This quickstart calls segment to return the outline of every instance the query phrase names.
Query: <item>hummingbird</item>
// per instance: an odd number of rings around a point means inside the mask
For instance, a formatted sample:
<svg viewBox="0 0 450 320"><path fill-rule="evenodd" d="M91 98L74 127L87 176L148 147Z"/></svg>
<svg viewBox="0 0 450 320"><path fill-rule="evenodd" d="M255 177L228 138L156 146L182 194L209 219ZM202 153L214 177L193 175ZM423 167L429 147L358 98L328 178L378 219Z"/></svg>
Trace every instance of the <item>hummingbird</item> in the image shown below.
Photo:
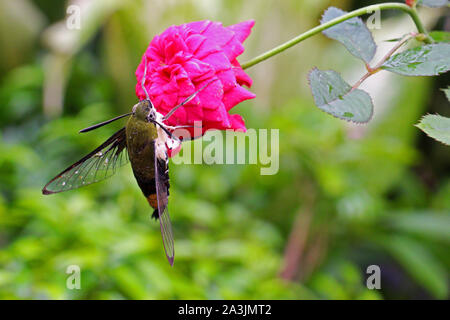
<svg viewBox="0 0 450 320"><path fill-rule="evenodd" d="M165 254L171 266L173 266L175 253L172 228L168 208L169 186L169 163L168 148L177 148L182 141L171 132L180 128L193 127L188 125L176 126L170 126L163 123L174 114L176 110L190 101L202 90L206 88L209 84L217 79L210 80L178 105L174 107L164 116L156 110L144 85L147 68L147 62L145 56L145 67L141 85L147 97L134 105L131 112L80 130L80 133L88 132L125 117L129 116L126 126L117 131L103 143L91 152L58 174L43 187L42 194L47 195L67 191L101 181L113 175L118 168L130 162L137 183L150 206L154 209L152 218L159 220Z"/></svg>

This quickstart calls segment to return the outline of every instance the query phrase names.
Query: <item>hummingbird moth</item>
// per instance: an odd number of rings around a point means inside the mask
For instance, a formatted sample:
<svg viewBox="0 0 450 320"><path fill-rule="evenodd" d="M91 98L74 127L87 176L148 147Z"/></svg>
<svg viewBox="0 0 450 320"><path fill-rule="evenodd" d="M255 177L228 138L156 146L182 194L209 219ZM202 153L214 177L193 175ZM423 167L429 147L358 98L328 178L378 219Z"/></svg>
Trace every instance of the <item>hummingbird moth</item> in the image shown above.
<svg viewBox="0 0 450 320"><path fill-rule="evenodd" d="M130 116L126 125L94 150L64 170L48 182L42 190L43 195L47 195L71 190L103 180L113 175L118 168L130 162L137 182L148 202L154 210L152 217L159 220L164 249L169 263L173 267L174 259L174 242L172 228L168 209L169 183L169 176L168 165L169 159L167 151L168 146L180 144L180 140L172 134L173 130L189 126L170 127L164 123L177 109L190 101L202 90L217 79L212 80L185 99L182 103L174 107L164 116L157 111L151 101L144 85L147 68L147 64L145 60L145 67L141 85L146 95L146 99L140 101L133 107L131 112L81 130L80 132L87 132L101 127L124 117Z"/></svg>

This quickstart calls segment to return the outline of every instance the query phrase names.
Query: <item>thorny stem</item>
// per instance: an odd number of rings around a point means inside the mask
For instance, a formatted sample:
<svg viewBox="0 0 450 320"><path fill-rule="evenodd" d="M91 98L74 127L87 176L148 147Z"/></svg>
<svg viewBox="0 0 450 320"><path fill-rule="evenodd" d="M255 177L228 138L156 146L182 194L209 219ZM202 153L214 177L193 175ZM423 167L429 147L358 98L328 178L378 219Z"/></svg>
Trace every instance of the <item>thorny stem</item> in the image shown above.
<svg viewBox="0 0 450 320"><path fill-rule="evenodd" d="M386 61L402 46L408 41L412 38L417 36L417 33L409 33L404 36L389 52L385 55L375 67L370 67L370 65L366 64L366 67L368 71L352 88L352 90L356 89L357 88L368 78L374 74L381 70L381 68Z"/></svg>
<svg viewBox="0 0 450 320"><path fill-rule="evenodd" d="M336 18L307 31L292 39L248 61L241 65L244 70L259 63L273 56L278 54L299 43L317 34L342 22L355 17L381 10L387 10L391 9L404 11L405 13L409 14L416 26L418 32L425 35L425 42L430 43L431 41L427 34L427 32L422 23L418 15L416 8L409 7L408 5L400 3L383 3L381 4L373 5L358 9Z"/></svg>

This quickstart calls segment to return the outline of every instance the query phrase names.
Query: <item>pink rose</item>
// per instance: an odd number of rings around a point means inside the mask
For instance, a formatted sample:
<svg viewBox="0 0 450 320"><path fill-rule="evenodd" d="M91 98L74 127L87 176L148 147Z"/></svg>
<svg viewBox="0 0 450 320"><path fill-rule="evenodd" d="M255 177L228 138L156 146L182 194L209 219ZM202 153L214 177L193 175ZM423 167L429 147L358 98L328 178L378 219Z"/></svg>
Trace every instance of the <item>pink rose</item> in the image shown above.
<svg viewBox="0 0 450 320"><path fill-rule="evenodd" d="M159 113L164 115L194 92L213 79L220 81L213 81L187 104L177 110L165 123L172 126L185 125L193 125L195 121L201 121L203 126L201 130L202 134L209 129L235 129L246 130L243 119L240 115L232 115L227 112L243 100L255 98L254 94L245 89L241 85L251 86L252 80L243 70L236 58L244 52L243 42L250 34L255 21L246 21L224 28L220 22L200 21L170 27L161 34L154 37L145 53L147 60L147 70L145 85L151 100ZM144 72L144 55L136 71L137 82L136 93L139 99L145 99L145 94L141 86L141 82ZM188 128L192 135L195 128Z"/></svg>

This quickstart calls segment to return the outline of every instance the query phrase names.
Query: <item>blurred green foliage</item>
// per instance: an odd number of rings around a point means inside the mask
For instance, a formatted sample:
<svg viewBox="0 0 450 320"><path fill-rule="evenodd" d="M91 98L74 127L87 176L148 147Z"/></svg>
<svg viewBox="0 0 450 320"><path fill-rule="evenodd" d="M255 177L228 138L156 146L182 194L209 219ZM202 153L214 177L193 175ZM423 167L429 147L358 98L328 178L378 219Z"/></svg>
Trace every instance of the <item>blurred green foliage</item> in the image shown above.
<svg viewBox="0 0 450 320"><path fill-rule="evenodd" d="M320 36L250 70L257 98L234 109L243 115L249 128L280 128L280 172L273 176L260 176L260 165L172 165L170 206L175 236L176 257L174 268L169 266L164 255L158 224L150 220L151 210L143 197L128 165L107 181L71 192L50 196L41 196L41 187L61 169L96 147L124 123L115 123L91 133L77 135L79 129L127 111L136 102L134 70L151 37L173 24L202 19L222 20L226 26L251 17L257 22L243 59L250 57L316 24L330 1L247 2L237 1L96 1L80 30L69 30L59 21L65 17L66 3L42 0L0 1L0 18L13 15L19 28L5 33L9 25L1 24L0 103L0 299L7 299L338 299L448 298L448 284L450 229L450 150L423 136L413 125L425 113L442 106L438 85L428 79L413 79L393 76L372 82L389 101L376 103L376 116L369 126L352 126L326 115L314 107L306 82L306 73L315 65L345 70L349 73L363 69L342 48ZM66 289L66 268L73 264L81 266L81 290ZM382 273L381 290L368 290L366 268L374 264L380 266ZM404 25L400 15L388 19L390 24ZM349 1L340 1L341 8L350 10L353 4Z"/></svg>

